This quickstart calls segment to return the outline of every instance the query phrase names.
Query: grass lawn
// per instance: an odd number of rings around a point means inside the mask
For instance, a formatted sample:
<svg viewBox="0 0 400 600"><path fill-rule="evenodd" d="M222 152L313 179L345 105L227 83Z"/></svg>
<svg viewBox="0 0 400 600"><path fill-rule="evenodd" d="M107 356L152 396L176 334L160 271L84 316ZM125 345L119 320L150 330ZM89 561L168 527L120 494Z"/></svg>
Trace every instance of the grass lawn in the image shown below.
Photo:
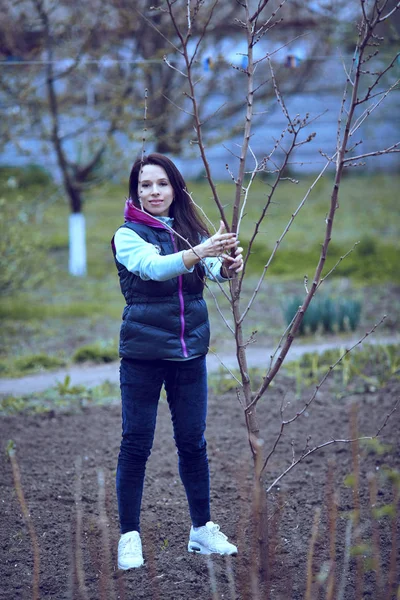
<svg viewBox="0 0 400 600"><path fill-rule="evenodd" d="M33 261L30 270L43 280L36 289L18 290L3 296L0 306L3 358L41 352L71 355L80 346L92 342L115 343L118 335L118 325L123 306L110 244L111 237L121 223L127 186L108 184L90 191L86 199L88 275L85 279L68 275L68 203L62 198L46 205L46 199L52 194L50 189L34 188L10 190L0 186L4 232L16 222L10 207L19 202L27 214L26 227L40 235L40 243L45 252L35 263L34 253L27 250L25 255ZM326 285L326 291L335 296L347 294L363 298L368 285L369 305L363 312L368 317L379 314L390 301L392 311L388 323L391 328L397 320L396 298L400 279L398 266L399 224L398 192L400 176L381 174L373 176L345 177L340 192L340 207L336 216L326 271L359 240L357 247L340 265ZM283 325L282 306L289 294L304 294L303 275L312 278L323 239L332 181L328 176L319 182L280 247L247 325L248 332L257 327L260 336L278 335ZM244 293L244 301L248 297L275 243L311 183L312 178L306 178L297 185L287 182L282 183L262 225L251 258ZM258 182L253 186L240 232L240 240L245 249L269 188L266 183ZM205 182L191 182L189 188L196 203L201 206L214 224L218 227L218 215ZM217 188L229 219L234 195L234 185L222 182ZM224 330L212 301L209 305L216 338ZM18 246L23 235L23 227L19 227L10 243ZM12 252L6 261L12 262ZM225 305L228 319L230 309Z"/></svg>

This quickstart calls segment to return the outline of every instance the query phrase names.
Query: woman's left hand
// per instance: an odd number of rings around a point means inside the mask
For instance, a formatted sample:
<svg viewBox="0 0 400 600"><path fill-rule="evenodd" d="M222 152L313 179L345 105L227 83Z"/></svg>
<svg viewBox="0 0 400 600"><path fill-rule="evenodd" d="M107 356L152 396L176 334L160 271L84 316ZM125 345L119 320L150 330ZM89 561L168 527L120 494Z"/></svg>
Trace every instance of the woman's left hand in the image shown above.
<svg viewBox="0 0 400 600"><path fill-rule="evenodd" d="M233 257L227 254L222 255L223 260L222 269L226 272L228 277L229 277L232 272L238 273L243 270L243 255L242 257L243 248L239 247L235 250L235 256Z"/></svg>

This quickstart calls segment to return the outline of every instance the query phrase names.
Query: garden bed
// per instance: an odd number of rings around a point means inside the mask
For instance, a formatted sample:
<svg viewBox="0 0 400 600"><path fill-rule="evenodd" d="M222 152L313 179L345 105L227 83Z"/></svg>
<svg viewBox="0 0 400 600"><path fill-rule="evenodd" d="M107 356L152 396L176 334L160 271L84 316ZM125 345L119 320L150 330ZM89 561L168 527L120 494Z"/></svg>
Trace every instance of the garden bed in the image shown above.
<svg viewBox="0 0 400 600"><path fill-rule="evenodd" d="M51 600L115 598L186 600L190 598L211 598L210 565L214 573L217 590L213 598L257 598L249 592L256 552L252 535L252 466L242 410L234 392L210 396L207 434L212 481L212 517L239 547L239 556L228 561L217 555L210 564L203 556L188 555L186 547L190 524L183 489L178 477L177 462L167 404L161 400L155 443L148 466L142 516L142 535L145 558L144 568L126 572L116 570L118 527L114 480L120 433L120 411L117 397L111 405L33 416L22 414L0 419L1 457L1 546L3 558L0 569L1 599L32 599L33 553L28 529L22 517L10 464L5 451L6 440L13 439L21 476L21 482L40 547L40 598ZM327 527L328 507L332 507L332 485L337 495L335 590L333 598L337 598L344 571L345 600L355 599L356 565L355 555L359 554L365 573L362 577L363 598L393 597L378 594L372 560L378 552L372 552L373 524L378 532L379 561L386 587L389 578L398 583L400 567L396 550L395 490L399 483L399 409L388 420L380 440L361 443L358 451L361 512L360 543L356 544L355 530L348 550L352 551L347 572L344 565L349 518L354 518L354 458L350 444L336 444L312 454L289 474L268 496L269 550L269 589L272 600L301 600L305 594L311 530L316 508L321 507L321 518L312 567L313 600L326 597L327 573L332 525ZM291 440L297 456L311 435L310 446L335 438L351 438L350 424L352 408L356 404L359 435L373 435L383 423L400 393L400 382L394 377L377 389L350 386L344 391L337 376L318 397L310 410L292 426L270 463L267 478L269 483L291 463L292 455ZM286 416L296 412L302 402L296 398L295 381L283 375L260 405L261 432L268 450L273 443L280 425L279 411L283 399L291 401ZM377 510L372 519L367 474L375 475L378 488ZM101 500L98 478L99 471L105 475L105 502ZM237 595L232 595L230 585L231 567ZM102 525L100 517L104 506L108 523ZM79 592L79 580L84 580L86 594ZM269 598L265 587L260 597ZM329 469L333 484L327 484ZM303 400L309 392L302 390ZM82 534L78 529L82 518Z"/></svg>

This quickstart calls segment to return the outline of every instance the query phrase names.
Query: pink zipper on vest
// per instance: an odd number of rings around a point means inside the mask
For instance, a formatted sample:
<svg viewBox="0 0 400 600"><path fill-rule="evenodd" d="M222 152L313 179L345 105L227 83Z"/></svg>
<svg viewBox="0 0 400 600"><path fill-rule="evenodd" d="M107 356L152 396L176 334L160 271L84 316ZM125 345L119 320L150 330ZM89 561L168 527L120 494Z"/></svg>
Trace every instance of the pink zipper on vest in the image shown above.
<svg viewBox="0 0 400 600"><path fill-rule="evenodd" d="M185 323L184 314L184 308L183 285L183 277L181 274L178 278L178 291L180 307L180 319L181 327L180 340L183 354L186 359L188 355L186 344L184 340ZM173 234L170 232L171 239L174 247L175 252L179 252L178 251L175 240Z"/></svg>

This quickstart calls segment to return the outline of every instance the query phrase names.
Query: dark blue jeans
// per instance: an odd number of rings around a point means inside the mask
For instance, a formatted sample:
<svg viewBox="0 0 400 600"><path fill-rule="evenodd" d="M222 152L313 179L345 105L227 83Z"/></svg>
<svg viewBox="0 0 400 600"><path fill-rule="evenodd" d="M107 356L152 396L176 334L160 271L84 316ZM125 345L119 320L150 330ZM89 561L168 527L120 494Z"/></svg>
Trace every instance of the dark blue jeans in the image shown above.
<svg viewBox="0 0 400 600"><path fill-rule="evenodd" d="M186 361L146 360L121 359L120 380L122 403L122 439L118 461L116 484L121 533L135 530L140 532L140 512L146 464L153 443L158 404L161 388L165 385L173 426L175 443L178 451L179 471L187 496L192 523L196 527L203 526L210 518L209 468L204 434L206 426L207 400L207 376L205 356Z"/></svg>

